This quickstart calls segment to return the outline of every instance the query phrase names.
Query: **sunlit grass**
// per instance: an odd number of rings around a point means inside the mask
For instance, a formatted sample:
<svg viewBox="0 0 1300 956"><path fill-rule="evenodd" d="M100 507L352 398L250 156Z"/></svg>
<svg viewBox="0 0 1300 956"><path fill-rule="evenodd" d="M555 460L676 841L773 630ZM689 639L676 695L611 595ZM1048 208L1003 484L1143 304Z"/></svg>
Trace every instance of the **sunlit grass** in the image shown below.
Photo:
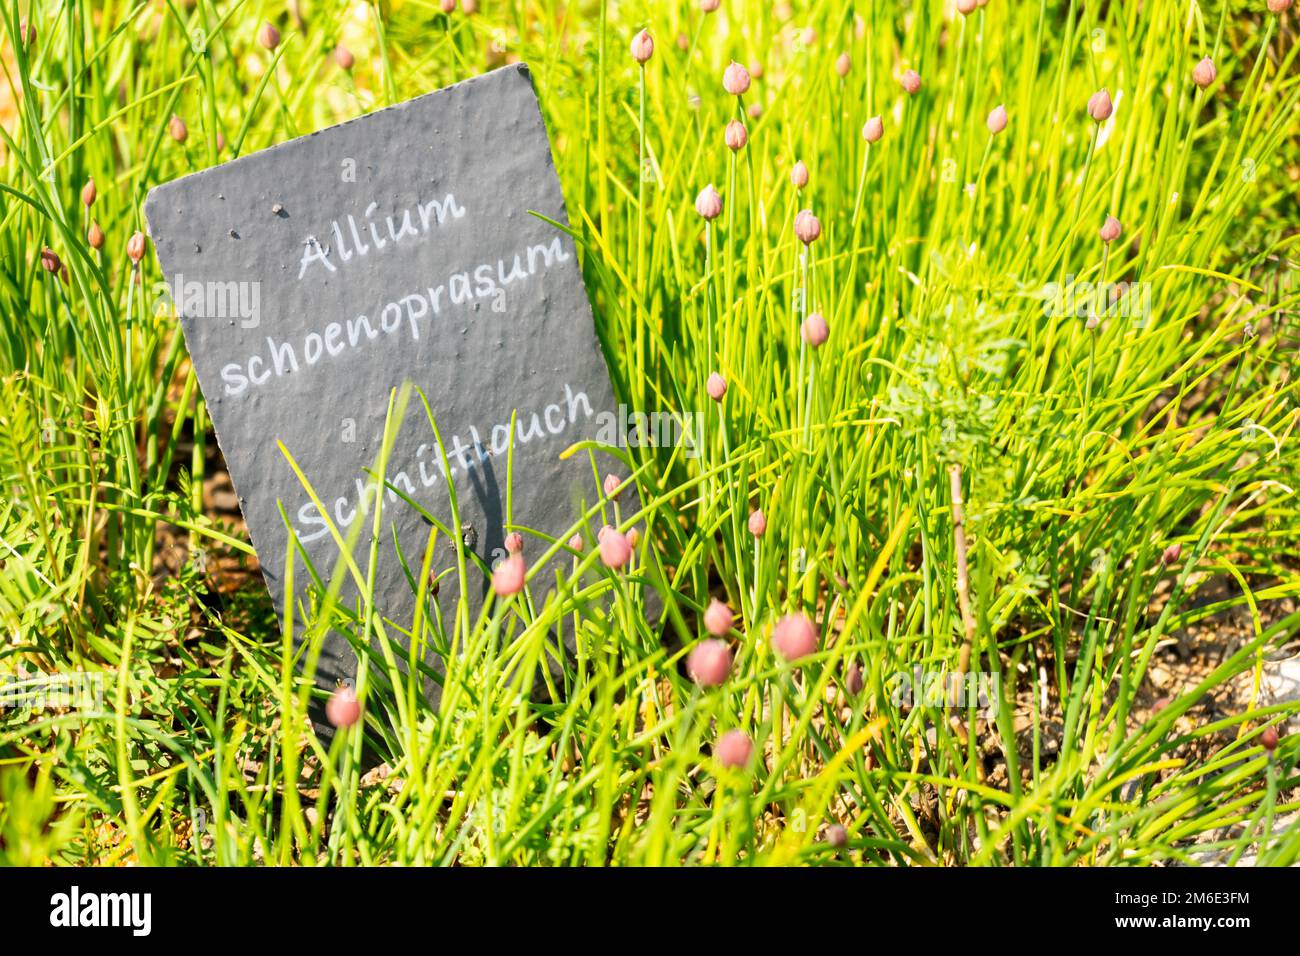
<svg viewBox="0 0 1300 956"><path fill-rule="evenodd" d="M495 3L445 15L436 3L300 3L301 24L274 3L46 3L5 9L0 159L0 410L1 672L89 673L103 679L102 707L0 712L0 859L22 863L1007 864L1140 864L1189 859L1192 840L1280 865L1300 855L1300 832L1272 827L1298 808L1294 737L1267 752L1259 734L1300 711L1300 703L1265 705L1258 677L1297 643L1296 505L1295 258L1300 92L1294 16L1248 2L1107 4L989 2L967 17L940 3L756 5ZM389 623L330 602L305 627L282 635L260 582L233 573L248 541L203 507L215 446L174 315L159 309L152 251L136 272L126 249L151 186L518 59L532 67L615 389L630 408L703 415L702 449L630 449L643 510L616 516L641 536L631 567L612 572L588 546L556 589L492 601L482 614ZM365 725L384 771L367 773L357 730L318 740L306 715L313 687L299 676L329 626L356 634ZM916 669L995 676L1003 691L992 713L896 704L897 675ZM1237 610L1249 621L1220 657L1169 693L1149 673L1191 626ZM733 611L731 675L715 689L696 687L683 668L713 598ZM799 612L819 622L817 653L790 665L769 643L776 622ZM441 710L433 712L398 663L449 648ZM373 524L358 533L351 566L312 569L334 584L366 581ZM736 728L755 744L749 764L728 768L713 745ZM565 637L577 650L567 669L538 668ZM739 97L723 87L733 59L752 77ZM1086 107L1104 87L1115 112L1097 124ZM706 221L696 199L712 184L722 208ZM655 52L638 65L630 44L646 27ZM830 333L817 348L802 333L814 313ZM821 224L811 243L795 233L801 209ZM282 33L274 53L255 39L267 19ZM1217 77L1202 90L1191 72L1208 55ZM413 391L404 414L438 423ZM723 131L743 122L747 145L730 150ZM1109 215L1123 228L1109 244L1098 235ZM1002 105L1007 126L991 134L988 115ZM506 677L537 672L537 688Z"/></svg>

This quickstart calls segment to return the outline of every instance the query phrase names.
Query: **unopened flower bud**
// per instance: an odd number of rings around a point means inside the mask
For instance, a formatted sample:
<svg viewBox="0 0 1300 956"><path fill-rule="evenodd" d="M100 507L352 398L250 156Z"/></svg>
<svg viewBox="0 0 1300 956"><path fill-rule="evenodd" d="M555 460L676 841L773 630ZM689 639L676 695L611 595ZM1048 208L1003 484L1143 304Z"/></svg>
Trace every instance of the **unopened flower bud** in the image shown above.
<svg viewBox="0 0 1300 956"><path fill-rule="evenodd" d="M864 685L864 681L860 665L855 661L849 665L845 677L845 689L848 694L855 697L863 690Z"/></svg>
<svg viewBox="0 0 1300 956"><path fill-rule="evenodd" d="M725 733L718 741L714 749L714 755L722 766L732 769L742 769L749 763L753 750L753 743L749 736L739 729L733 729Z"/></svg>
<svg viewBox="0 0 1300 956"><path fill-rule="evenodd" d="M169 132L172 138L178 143L184 143L188 137L188 128L184 121L177 115L173 115L169 122Z"/></svg>
<svg viewBox="0 0 1300 956"><path fill-rule="evenodd" d="M719 216L722 210L722 198L717 192L713 185L709 184L699 194L695 202L695 208L698 214L708 222Z"/></svg>
<svg viewBox="0 0 1300 956"><path fill-rule="evenodd" d="M817 631L812 621L803 613L797 612L783 618L774 629L771 642L774 649L788 662L796 662L816 652L818 641Z"/></svg>
<svg viewBox="0 0 1300 956"><path fill-rule="evenodd" d="M102 229L96 221L92 221L87 233L87 241L91 248L98 250L102 248L105 242L105 235Z"/></svg>
<svg viewBox="0 0 1300 956"><path fill-rule="evenodd" d="M881 116L873 116L867 120L862 129L862 137L869 143L876 143L883 137L883 121Z"/></svg>
<svg viewBox="0 0 1300 956"><path fill-rule="evenodd" d="M743 123L736 119L731 119L725 129L724 139L727 147L734 152L744 148L747 142L747 132Z"/></svg>
<svg viewBox="0 0 1300 956"><path fill-rule="evenodd" d="M145 255L147 244L146 236L140 231L135 231L129 239L126 247L129 258L138 265Z"/></svg>
<svg viewBox="0 0 1300 956"><path fill-rule="evenodd" d="M725 394L727 389L727 385L725 380L721 374L717 372L712 372L706 382L706 391L710 398L716 402L721 401Z"/></svg>
<svg viewBox="0 0 1300 956"><path fill-rule="evenodd" d="M61 270L62 264L58 255L51 249L44 247L40 253L40 260L42 268L47 272L51 274L57 273Z"/></svg>
<svg viewBox="0 0 1300 956"><path fill-rule="evenodd" d="M767 527L767 522L765 516L761 510L756 510L749 515L747 526L750 533L756 538L764 536Z"/></svg>
<svg viewBox="0 0 1300 956"><path fill-rule="evenodd" d="M1119 238L1122 233L1122 224L1114 216L1108 215L1099 231L1099 235L1102 241L1106 243L1110 243Z"/></svg>
<svg viewBox="0 0 1300 956"><path fill-rule="evenodd" d="M693 681L701 687L714 687L724 683L732 667L732 657L730 649L725 642L717 639L708 639L703 641L693 649L687 659L687 671Z"/></svg>
<svg viewBox="0 0 1300 956"><path fill-rule="evenodd" d="M715 637L722 637L730 631L734 623L734 614L728 606L715 598L711 600L705 611L703 619L706 630Z"/></svg>
<svg viewBox="0 0 1300 956"><path fill-rule="evenodd" d="M805 164L801 160L796 162L792 168L790 177L793 185L798 189L806 187L809 181L809 171Z"/></svg>
<svg viewBox="0 0 1300 956"><path fill-rule="evenodd" d="M361 719L361 706L352 687L345 685L337 688L326 704L326 716L330 724L339 729L346 729L356 724Z"/></svg>
<svg viewBox="0 0 1300 956"><path fill-rule="evenodd" d="M84 205L88 208L92 206L96 200L97 196L97 189L95 184L93 178L88 178L81 192L81 199Z"/></svg>
<svg viewBox="0 0 1300 956"><path fill-rule="evenodd" d="M745 67L733 60L724 71L723 86L727 93L738 96L747 92L750 86L750 75Z"/></svg>
<svg viewBox="0 0 1300 956"><path fill-rule="evenodd" d="M603 481L603 490L605 495L612 500L617 500L620 496L620 487L624 482L616 475L611 473L606 475Z"/></svg>
<svg viewBox="0 0 1300 956"><path fill-rule="evenodd" d="M354 54L345 46L340 43L333 52L333 57L335 62L338 67L345 71L351 71L355 62Z"/></svg>
<svg viewBox="0 0 1300 956"><path fill-rule="evenodd" d="M1088 100L1087 109L1089 115L1094 121L1101 123L1109 119L1113 112L1113 105L1107 90L1103 88L1092 95Z"/></svg>
<svg viewBox="0 0 1300 956"><path fill-rule="evenodd" d="M258 32L257 37L259 44L269 51L274 51L280 43L281 36L278 30L275 26L268 22L264 22L261 26Z"/></svg>
<svg viewBox="0 0 1300 956"><path fill-rule="evenodd" d="M820 313L815 312L807 316L802 324L801 329L802 339L812 348L817 349L827 341L829 334L828 324Z"/></svg>
<svg viewBox="0 0 1300 956"><path fill-rule="evenodd" d="M1207 56L1198 62L1192 72L1192 79L1196 86L1203 89L1211 85L1216 78L1217 72L1213 61Z"/></svg>
<svg viewBox="0 0 1300 956"><path fill-rule="evenodd" d="M493 590L498 597L508 597L519 593L524 587L526 572L525 562L521 554L513 553L500 562L493 571L492 580Z"/></svg>
<svg viewBox="0 0 1300 956"><path fill-rule="evenodd" d="M915 95L920 89L922 85L922 79L919 73L914 70L910 69L905 71L900 78L900 82L906 92L910 95Z"/></svg>
<svg viewBox="0 0 1300 956"><path fill-rule="evenodd" d="M1004 105L999 105L992 110L988 115L986 123L991 134L996 135L1000 133L1006 128L1008 120L1008 115Z"/></svg>
<svg viewBox="0 0 1300 956"><path fill-rule="evenodd" d="M846 77L849 73L851 69L851 60L848 53L844 52L839 55L835 62L835 69L838 75L842 78Z"/></svg>
<svg viewBox="0 0 1300 956"><path fill-rule="evenodd" d="M643 29L635 35L631 43L630 51L633 58L638 64L643 64L650 60L654 51L654 42L648 30Z"/></svg>
<svg viewBox="0 0 1300 956"><path fill-rule="evenodd" d="M818 239L821 234L821 225L819 220L810 210L804 209L797 214L794 223L794 231L797 238L807 246Z"/></svg>
<svg viewBox="0 0 1300 956"><path fill-rule="evenodd" d="M599 537L599 551L602 562L608 567L615 569L619 569L625 566L632 557L632 547L626 535L612 528L607 528Z"/></svg>
<svg viewBox="0 0 1300 956"><path fill-rule="evenodd" d="M508 554L513 554L522 553L524 546L524 539L522 534L517 531L512 531L506 535L504 542L504 546Z"/></svg>

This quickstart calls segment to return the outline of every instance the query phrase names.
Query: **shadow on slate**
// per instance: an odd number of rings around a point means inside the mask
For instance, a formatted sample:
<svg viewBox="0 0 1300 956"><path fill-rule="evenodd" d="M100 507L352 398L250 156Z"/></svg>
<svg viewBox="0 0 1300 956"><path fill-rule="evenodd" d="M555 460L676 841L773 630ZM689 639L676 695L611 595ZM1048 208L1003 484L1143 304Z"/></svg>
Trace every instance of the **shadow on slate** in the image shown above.
<svg viewBox="0 0 1300 956"><path fill-rule="evenodd" d="M372 520L357 504L377 492L370 470L379 457L391 391L408 381L424 391L447 449L451 475L444 474L432 429L413 391L385 478L449 527L448 480L455 480L467 546L489 566L503 553L508 445L515 413L513 525L560 537L601 494L585 453L561 462L560 452L575 441L614 435L617 407L571 238L529 212L567 223L560 186L528 69L517 64L155 188L145 201L148 224L269 590L281 614L289 537L279 503L322 577L333 573L340 551L277 443L292 455L342 534L364 520L355 555L364 572ZM385 490L375 599L382 615L410 629L416 599L395 548L418 576L432 525L391 490ZM328 688L355 675L356 657L341 634L329 634L318 668L317 682ZM433 561L435 572L456 567L455 548L440 534ZM471 614L478 612L488 579L470 563ZM441 611L450 621L459 590L452 575L440 590ZM297 558L295 606L301 608L309 573ZM343 606L354 606L358 592L349 577L340 593ZM611 456L599 455L599 473L627 471ZM624 514L639 509L634 491L624 494ZM527 556L547 546L525 533ZM538 570L537 583L555 580L550 567ZM429 696L436 706L440 687L428 681Z"/></svg>

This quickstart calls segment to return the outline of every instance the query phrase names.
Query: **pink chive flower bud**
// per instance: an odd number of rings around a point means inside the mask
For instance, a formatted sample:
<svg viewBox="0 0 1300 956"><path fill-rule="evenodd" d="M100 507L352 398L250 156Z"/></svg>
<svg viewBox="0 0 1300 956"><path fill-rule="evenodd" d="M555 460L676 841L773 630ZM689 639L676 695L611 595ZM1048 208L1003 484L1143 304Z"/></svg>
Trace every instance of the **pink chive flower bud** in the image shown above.
<svg viewBox="0 0 1300 956"><path fill-rule="evenodd" d="M869 143L876 143L882 138L884 130L883 125L883 119L879 116L874 116L867 120L862 129L863 138Z"/></svg>
<svg viewBox="0 0 1300 956"><path fill-rule="evenodd" d="M1108 215L1099 231L1099 236L1104 243L1109 243L1119 238L1122 233L1122 225L1118 219L1113 216Z"/></svg>
<svg viewBox="0 0 1300 956"><path fill-rule="evenodd" d="M810 210L804 209L797 214L794 223L794 231L797 238L806 245L810 245L821 236L821 222Z"/></svg>
<svg viewBox="0 0 1300 956"><path fill-rule="evenodd" d="M524 588L526 567L522 555L518 553L512 553L500 562L493 571L492 580L492 587L497 596L504 598L518 593Z"/></svg>
<svg viewBox="0 0 1300 956"><path fill-rule="evenodd" d="M62 265L60 258L52 249L47 248L43 248L40 253L40 260L42 268L50 274L58 273L61 269Z"/></svg>
<svg viewBox="0 0 1300 956"><path fill-rule="evenodd" d="M612 528L607 528L599 537L599 549L601 560L607 567L617 570L625 566L631 558L632 552L632 546L626 535Z"/></svg>
<svg viewBox="0 0 1300 956"><path fill-rule="evenodd" d="M828 324L821 314L814 312L805 319L801 327L801 332L804 342L814 349L818 348L827 341L829 334Z"/></svg>
<svg viewBox="0 0 1300 956"><path fill-rule="evenodd" d="M522 553L524 546L524 539L522 534L517 531L512 531L506 535L504 542L505 548L508 554L517 554Z"/></svg>
<svg viewBox="0 0 1300 956"><path fill-rule="evenodd" d="M900 82L905 91L910 95L915 95L920 89L922 85L922 77L914 70L910 69L905 71L900 78Z"/></svg>
<svg viewBox="0 0 1300 956"><path fill-rule="evenodd" d="M648 30L642 29L632 40L630 48L631 55L637 63L643 64L650 60L654 51L654 42Z"/></svg>
<svg viewBox="0 0 1300 956"><path fill-rule="evenodd" d="M81 193L81 198L84 205L88 208L92 206L96 200L97 196L97 189L93 178L88 178Z"/></svg>
<svg viewBox="0 0 1300 956"><path fill-rule="evenodd" d="M693 681L701 687L714 687L722 684L729 675L732 664L732 657L730 649L724 641L713 639L708 639L703 641L692 650L687 659L687 671Z"/></svg>
<svg viewBox="0 0 1300 956"><path fill-rule="evenodd" d="M478 0L461 0L461 7L464 13L468 15L472 15L476 13L478 9Z"/></svg>
<svg viewBox="0 0 1300 956"><path fill-rule="evenodd" d="M734 623L734 616L730 608L725 603L713 598L705 611L703 618L706 630L715 637L722 637L730 631Z"/></svg>
<svg viewBox="0 0 1300 956"><path fill-rule="evenodd" d="M105 234L97 221L92 221L88 230L87 237L88 244L94 249L101 249L105 243Z"/></svg>
<svg viewBox="0 0 1300 956"><path fill-rule="evenodd" d="M767 522L765 516L761 510L756 510L749 515L747 526L749 531L755 538L759 538L763 536L767 528Z"/></svg>
<svg viewBox="0 0 1300 956"><path fill-rule="evenodd" d="M569 539L567 543L569 548L574 551L581 553L584 549L585 543L581 533L574 533Z"/></svg>
<svg viewBox="0 0 1300 956"><path fill-rule="evenodd" d="M136 230L129 239L126 247L129 258L138 265L144 256L147 246L147 242L146 238L142 232Z"/></svg>
<svg viewBox="0 0 1300 956"><path fill-rule="evenodd" d="M264 22L261 26L258 32L257 37L259 44L270 51L274 51L280 42L281 36L278 30L270 22Z"/></svg>
<svg viewBox="0 0 1300 956"><path fill-rule="evenodd" d="M179 116L173 115L169 122L169 133L175 142L183 144L188 139L188 128L186 124Z"/></svg>
<svg viewBox="0 0 1300 956"><path fill-rule="evenodd" d="M857 696L863 689L864 685L864 681L861 668L857 662L853 662L849 666L846 672L845 679L845 690L851 696Z"/></svg>
<svg viewBox="0 0 1300 956"><path fill-rule="evenodd" d="M620 496L620 488L623 482L617 475L611 473L606 475L603 481L603 489L605 496L613 500L617 500Z"/></svg>
<svg viewBox="0 0 1300 956"><path fill-rule="evenodd" d="M441 0L439 5L442 12L449 15L455 11L456 7L456 0Z"/></svg>
<svg viewBox="0 0 1300 956"><path fill-rule="evenodd" d="M23 46L33 46L37 39L37 32L35 27L29 23L26 19L19 20L19 37L20 41Z"/></svg>
<svg viewBox="0 0 1300 956"><path fill-rule="evenodd" d="M1103 88L1092 95L1088 100L1087 109L1089 115L1094 121L1101 123L1109 119L1113 112L1113 105L1107 89Z"/></svg>
<svg viewBox="0 0 1300 956"><path fill-rule="evenodd" d="M1008 120L1008 115L1004 105L999 105L992 110L988 115L986 123L991 134L996 135L1000 133L1006 128Z"/></svg>
<svg viewBox="0 0 1300 956"><path fill-rule="evenodd" d="M346 729L356 724L361 719L361 706L352 687L344 685L335 689L326 705L326 717L331 725L340 729Z"/></svg>
<svg viewBox="0 0 1300 956"><path fill-rule="evenodd" d="M969 16L978 6L977 0L957 0L956 6L959 12L964 16Z"/></svg>
<svg viewBox="0 0 1300 956"><path fill-rule="evenodd" d="M333 57L335 62L338 67L345 71L351 71L355 62L354 54L345 46L340 43L333 52Z"/></svg>
<svg viewBox="0 0 1300 956"><path fill-rule="evenodd" d="M699 0L699 8L703 13L708 14L715 12L720 7L720 0Z"/></svg>
<svg viewBox="0 0 1300 956"><path fill-rule="evenodd" d="M1213 61L1207 56L1197 63L1192 72L1192 79L1196 86L1202 89L1206 88L1212 84L1216 78L1217 72Z"/></svg>
<svg viewBox="0 0 1300 956"><path fill-rule="evenodd" d="M1276 726L1267 726L1261 733L1259 737L1259 741L1262 747L1270 753L1276 750L1279 742L1280 736Z"/></svg>
<svg viewBox="0 0 1300 956"><path fill-rule="evenodd" d="M639 543L640 539L640 530L636 527L631 527L626 534L626 537L630 548L635 549Z"/></svg>
<svg viewBox="0 0 1300 956"><path fill-rule="evenodd" d="M746 128L740 120L732 119L728 123L725 129L724 137L727 147L734 152L744 148L748 138Z"/></svg>
<svg viewBox="0 0 1300 956"><path fill-rule="evenodd" d="M743 769L750 761L753 751L753 743L750 737L739 729L732 729L721 736L714 747L714 755L722 766L732 769Z"/></svg>
<svg viewBox="0 0 1300 956"><path fill-rule="evenodd" d="M716 402L720 402L726 393L727 387L727 383L721 374L717 372L712 372L708 378L706 385L706 389L707 393L712 400Z"/></svg>
<svg viewBox="0 0 1300 956"><path fill-rule="evenodd" d="M839 55L835 62L835 69L838 75L842 78L846 77L849 73L851 69L851 59L848 53L844 52Z"/></svg>
<svg viewBox="0 0 1300 956"><path fill-rule="evenodd" d="M700 216L707 221L711 221L719 216L722 210L722 198L711 183L698 194L695 203L695 209Z"/></svg>
<svg viewBox="0 0 1300 956"><path fill-rule="evenodd" d="M847 830L842 824L832 824L825 832L825 839L827 844L834 849L842 849L847 843Z"/></svg>
<svg viewBox="0 0 1300 956"><path fill-rule="evenodd" d="M762 107L760 103L756 102L751 102L746 111L749 117L753 119L758 119L762 114Z"/></svg>
<svg viewBox="0 0 1300 956"><path fill-rule="evenodd" d="M724 71L723 80L723 87L727 93L738 96L743 95L750 87L750 74L742 65L733 60Z"/></svg>
<svg viewBox="0 0 1300 956"><path fill-rule="evenodd" d="M803 613L797 612L783 618L774 629L772 639L772 647L788 662L794 663L812 654L817 650L818 636L813 622Z"/></svg>
<svg viewBox="0 0 1300 956"><path fill-rule="evenodd" d="M1167 565L1176 563L1181 557L1182 548L1181 543L1175 542L1167 546L1163 551L1161 559L1162 564Z"/></svg>
<svg viewBox="0 0 1300 956"><path fill-rule="evenodd" d="M806 187L809 181L809 170L802 160L795 163L791 170L790 178L793 186L798 189Z"/></svg>
<svg viewBox="0 0 1300 956"><path fill-rule="evenodd" d="M1277 14L1283 13L1292 6L1292 0L1267 0L1267 9L1271 12Z"/></svg>

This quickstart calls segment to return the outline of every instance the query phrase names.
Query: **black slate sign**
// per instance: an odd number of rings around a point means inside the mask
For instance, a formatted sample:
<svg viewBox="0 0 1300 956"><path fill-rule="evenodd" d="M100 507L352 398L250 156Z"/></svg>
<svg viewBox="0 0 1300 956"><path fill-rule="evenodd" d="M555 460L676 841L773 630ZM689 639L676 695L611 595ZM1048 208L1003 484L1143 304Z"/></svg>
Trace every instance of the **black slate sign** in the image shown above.
<svg viewBox="0 0 1300 956"><path fill-rule="evenodd" d="M425 410L413 392L389 462L385 479L449 526L448 481L455 481L467 545L489 566L503 555L509 499L514 526L562 538L601 492L585 453L561 461L560 452L579 439L608 438L618 413L571 238L534 214L567 222L545 129L527 68L517 64L158 187L148 195L145 215L271 596L282 610L288 536L280 505L319 573L335 569L339 548L277 443L292 455L343 535L362 520L358 561L364 569L372 516L360 504L377 493L374 474L393 390L409 381L425 392L451 465L446 473ZM383 505L376 606L385 617L409 629L416 604L410 577L396 557L394 535L411 573L418 575L432 525L390 488ZM317 675L325 684L353 675L356 657L341 636L330 635ZM442 538L435 549L434 570L456 567L455 548ZM487 576L475 566L468 586L476 604L486 592ZM526 532L527 555L539 556L545 544ZM507 497L507 454L513 437L513 488ZM461 588L443 586L439 599L447 609ZM308 578L301 561L293 578L299 591ZM607 459L598 470L625 471Z"/></svg>

